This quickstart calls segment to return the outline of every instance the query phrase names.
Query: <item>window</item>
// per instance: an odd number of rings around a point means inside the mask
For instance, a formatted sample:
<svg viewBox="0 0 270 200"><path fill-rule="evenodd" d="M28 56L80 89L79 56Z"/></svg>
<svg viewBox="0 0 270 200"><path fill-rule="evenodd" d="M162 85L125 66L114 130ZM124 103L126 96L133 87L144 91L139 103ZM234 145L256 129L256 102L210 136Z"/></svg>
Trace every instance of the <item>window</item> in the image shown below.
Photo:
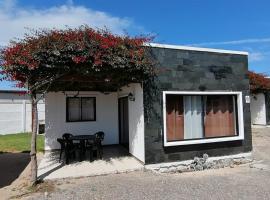
<svg viewBox="0 0 270 200"><path fill-rule="evenodd" d="M95 121L96 119L96 101L95 97L67 97L66 104L67 111L66 120L68 122L88 121Z"/></svg>
<svg viewBox="0 0 270 200"><path fill-rule="evenodd" d="M204 143L243 139L242 106L242 96L240 92L163 92L164 109L164 136L165 146Z"/></svg>

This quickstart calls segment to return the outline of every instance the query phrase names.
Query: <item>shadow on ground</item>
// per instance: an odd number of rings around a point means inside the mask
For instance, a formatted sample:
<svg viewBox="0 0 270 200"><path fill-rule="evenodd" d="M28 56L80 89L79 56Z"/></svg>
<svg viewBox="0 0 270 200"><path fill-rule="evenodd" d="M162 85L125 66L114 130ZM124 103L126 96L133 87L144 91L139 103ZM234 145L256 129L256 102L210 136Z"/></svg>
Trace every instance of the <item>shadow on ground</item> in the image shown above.
<svg viewBox="0 0 270 200"><path fill-rule="evenodd" d="M75 177L94 176L115 173L131 171L137 170L141 170L143 166L138 160L131 156L125 148L120 145L112 145L108 146L104 146L103 151L103 158L99 159L94 156L95 161L91 162L89 158L90 153L88 152L82 157L86 158L80 161L78 153L76 154L75 159L71 160L69 165L65 165L63 158L59 163L59 151L53 151L45 153L39 165L38 170L38 176L39 180L46 179L64 178Z"/></svg>
<svg viewBox="0 0 270 200"><path fill-rule="evenodd" d="M30 158L29 153L8 153L0 152L0 188L10 185L14 180L18 178L18 177L23 171L26 167L30 161Z"/></svg>

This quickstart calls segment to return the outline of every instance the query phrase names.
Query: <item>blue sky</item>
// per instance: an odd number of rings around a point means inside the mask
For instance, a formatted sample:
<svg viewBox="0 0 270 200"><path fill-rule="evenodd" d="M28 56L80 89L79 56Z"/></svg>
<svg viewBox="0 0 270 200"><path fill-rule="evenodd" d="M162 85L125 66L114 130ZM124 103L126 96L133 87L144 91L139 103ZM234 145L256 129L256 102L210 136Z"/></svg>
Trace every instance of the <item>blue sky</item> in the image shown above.
<svg viewBox="0 0 270 200"><path fill-rule="evenodd" d="M108 27L115 33L121 34L128 31L131 35L142 34L152 34L156 35L155 42L171 44L186 45L191 45L203 47L228 49L245 51L249 51L249 68L257 72L262 72L270 74L270 0L218 0L172 0L168 1L148 0L138 0L134 1L120 0L108 1L110 0L56 0L52 1L44 0L0 0L0 28L0 45L6 45L10 39L17 37L21 37L25 31L25 27L35 28L46 27L50 28L54 27L58 28L62 28L66 25L73 27L83 24L87 24L94 27ZM8 89L12 88L12 83L4 82L0 82L0 89Z"/></svg>

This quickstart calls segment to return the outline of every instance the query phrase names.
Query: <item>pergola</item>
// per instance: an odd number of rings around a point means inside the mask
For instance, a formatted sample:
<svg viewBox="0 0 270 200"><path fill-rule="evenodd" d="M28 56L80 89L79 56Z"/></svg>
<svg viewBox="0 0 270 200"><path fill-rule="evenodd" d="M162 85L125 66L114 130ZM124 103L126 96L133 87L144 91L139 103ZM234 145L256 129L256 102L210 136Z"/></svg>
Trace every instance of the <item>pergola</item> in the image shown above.
<svg viewBox="0 0 270 200"><path fill-rule="evenodd" d="M12 42L1 52L1 57L3 69L1 73L3 74L5 79L17 82L16 87L27 87L32 98L33 116L33 129L30 154L32 171L31 180L34 185L37 180L36 142L37 122L37 105L38 99L36 95L38 93L44 94L50 91L93 91L110 92L119 90L122 87L131 83L145 83L153 80L154 75L153 62L148 55L149 47L143 45L153 39L150 37L135 37L114 35L107 30L95 30L87 26L82 26L76 29L50 30L38 30L26 35L20 40Z"/></svg>

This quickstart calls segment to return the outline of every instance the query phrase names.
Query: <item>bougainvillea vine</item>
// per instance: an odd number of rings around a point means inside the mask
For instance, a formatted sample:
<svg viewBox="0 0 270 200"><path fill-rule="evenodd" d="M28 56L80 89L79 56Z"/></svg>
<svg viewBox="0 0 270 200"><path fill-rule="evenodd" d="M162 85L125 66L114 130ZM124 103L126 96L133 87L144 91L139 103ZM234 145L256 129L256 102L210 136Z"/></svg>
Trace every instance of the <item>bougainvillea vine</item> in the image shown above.
<svg viewBox="0 0 270 200"><path fill-rule="evenodd" d="M153 64L146 54L147 48L143 44L150 41L152 37L135 37L114 35L107 30L95 30L87 26L82 26L76 29L52 30L39 30L27 35L21 40L12 43L3 50L1 54L4 78L8 80L14 80L18 82L18 86L23 87L29 87L30 91L38 91L43 90L48 87L52 90L63 90L73 88L78 85L79 80L69 80L69 84L54 84L53 82L57 80L68 80L63 77L68 77L75 74L82 77L86 77L94 81L111 80L106 84L110 84L116 89L131 82L141 82L153 75ZM71 88L66 89L67 85Z"/></svg>
<svg viewBox="0 0 270 200"><path fill-rule="evenodd" d="M249 71L248 74L250 82L250 89L251 93L255 93L262 92L270 91L270 78L268 78L266 74L251 72L253 71Z"/></svg>
<svg viewBox="0 0 270 200"><path fill-rule="evenodd" d="M50 30L38 30L26 35L20 40L10 43L1 53L1 62L3 79L7 80L16 81L16 87L27 87L32 99L33 121L33 127L31 143L31 181L34 185L37 180L36 138L37 128L37 105L38 99L36 94L40 93L44 94L49 91L84 90L114 91L119 89L123 86L133 82L142 83L149 83L149 80L153 80L154 75L153 64L147 53L148 48L143 44L150 41L152 37L135 37L114 35L107 30L95 30L87 26L82 26L76 29Z"/></svg>

